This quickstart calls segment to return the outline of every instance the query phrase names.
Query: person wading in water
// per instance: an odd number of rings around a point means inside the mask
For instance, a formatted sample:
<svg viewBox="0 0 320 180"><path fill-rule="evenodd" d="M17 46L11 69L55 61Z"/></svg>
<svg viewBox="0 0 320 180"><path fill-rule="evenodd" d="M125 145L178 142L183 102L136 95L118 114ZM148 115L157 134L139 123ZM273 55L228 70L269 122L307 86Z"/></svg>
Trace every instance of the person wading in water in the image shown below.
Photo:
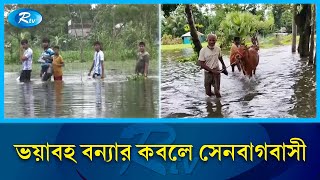
<svg viewBox="0 0 320 180"><path fill-rule="evenodd" d="M241 71L241 70L239 58L238 49L240 46L240 37L234 37L234 43L233 41L232 46L230 50L230 63L232 70L233 73L234 71L234 67L237 66L237 67L240 73Z"/></svg>
<svg viewBox="0 0 320 180"><path fill-rule="evenodd" d="M198 60L199 60L201 67L205 70L204 75L204 83L206 94L209 96L215 95L217 98L221 98L220 89L221 72L225 73L227 75L226 67L223 60L221 51L220 47L216 46L217 36L213 34L210 34L207 36L208 46L201 49L200 51ZM221 71L219 65L219 60L222 65L222 67L223 71ZM214 94L211 90L211 86L215 87L214 88Z"/></svg>
<svg viewBox="0 0 320 180"><path fill-rule="evenodd" d="M144 42L140 42L139 45L139 51L137 56L137 60L136 67L135 71L137 75L141 74L147 77L148 73L148 68L150 59L150 55L145 49L145 44Z"/></svg>

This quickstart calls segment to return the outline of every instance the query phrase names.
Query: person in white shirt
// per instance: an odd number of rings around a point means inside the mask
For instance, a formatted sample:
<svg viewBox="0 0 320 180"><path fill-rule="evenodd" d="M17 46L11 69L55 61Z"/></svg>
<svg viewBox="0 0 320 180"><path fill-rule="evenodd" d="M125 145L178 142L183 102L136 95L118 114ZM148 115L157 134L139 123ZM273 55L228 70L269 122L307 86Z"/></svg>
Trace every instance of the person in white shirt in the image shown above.
<svg viewBox="0 0 320 180"><path fill-rule="evenodd" d="M24 52L20 59L20 60L22 63L22 68L23 68L20 75L20 82L30 82L31 76L32 66L33 52L31 48L29 47L28 40L24 39L21 41L21 45L24 50Z"/></svg>
<svg viewBox="0 0 320 180"><path fill-rule="evenodd" d="M93 63L89 71L88 76L91 76L91 72L93 69L93 78L99 78L103 79L104 77L104 54L102 50L101 43L98 41L97 40L94 44L95 51L93 61Z"/></svg>
<svg viewBox="0 0 320 180"><path fill-rule="evenodd" d="M216 46L217 36L213 34L209 34L207 38L208 42L208 46L201 49L198 60L199 60L201 66L205 71L204 77L204 81L206 93L209 96L215 95L218 99L219 98L221 97L220 90L220 84L221 74L219 73L223 72L227 75L226 67L223 61L222 55L220 47ZM222 67L223 71L221 71L219 65L219 60L222 65ZM211 88L212 85L214 88L214 93L212 93Z"/></svg>

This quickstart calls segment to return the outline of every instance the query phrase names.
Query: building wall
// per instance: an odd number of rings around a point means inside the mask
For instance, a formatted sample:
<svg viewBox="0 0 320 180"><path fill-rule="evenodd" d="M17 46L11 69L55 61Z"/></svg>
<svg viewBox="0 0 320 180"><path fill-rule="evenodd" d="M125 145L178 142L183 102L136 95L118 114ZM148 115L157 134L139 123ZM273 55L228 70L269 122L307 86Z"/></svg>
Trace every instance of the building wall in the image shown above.
<svg viewBox="0 0 320 180"><path fill-rule="evenodd" d="M191 44L191 37L184 37L182 38L183 40L183 44ZM205 36L199 36L199 39L201 43L205 41Z"/></svg>
<svg viewBox="0 0 320 180"><path fill-rule="evenodd" d="M70 35L74 36L78 35L76 36L83 37L87 37L89 34L91 30L90 28L84 28L83 31L83 35L82 33L82 29L80 28L76 29L69 29L68 32Z"/></svg>
<svg viewBox="0 0 320 180"><path fill-rule="evenodd" d="M191 44L191 38L189 37L183 37L183 44Z"/></svg>

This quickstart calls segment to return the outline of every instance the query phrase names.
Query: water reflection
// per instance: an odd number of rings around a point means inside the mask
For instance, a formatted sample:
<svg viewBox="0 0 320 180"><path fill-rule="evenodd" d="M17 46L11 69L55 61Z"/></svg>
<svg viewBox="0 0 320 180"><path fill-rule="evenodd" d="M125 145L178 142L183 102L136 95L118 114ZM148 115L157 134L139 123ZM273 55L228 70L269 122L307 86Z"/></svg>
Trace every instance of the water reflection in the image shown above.
<svg viewBox="0 0 320 180"><path fill-rule="evenodd" d="M177 52L163 54L167 61L162 61L161 86L161 116L164 117L315 117L316 112L315 103L316 95L315 84L315 68L306 65L306 61L300 59L298 54L292 54L289 46L284 46L268 49L262 49L260 52L260 63L257 69L257 73L254 79L250 80L244 77L242 73L238 72L229 72L229 76L221 75L221 91L222 97L220 103L208 102L207 103L203 85L203 72L199 71L199 67L192 62L182 63L175 61L174 57L177 57ZM224 58L227 67L229 63L226 55Z"/></svg>
<svg viewBox="0 0 320 180"><path fill-rule="evenodd" d="M21 105L22 105L23 109L23 115L26 117L33 117L35 116L34 101L34 96L31 82L26 83L22 84L21 85L22 93L21 91L23 101ZM17 110L16 108L15 110ZM17 113L19 113L18 111Z"/></svg>
<svg viewBox="0 0 320 180"><path fill-rule="evenodd" d="M100 103L101 106L102 100L102 92L101 94L102 88L102 82L99 78L98 80L95 80L94 84L95 90L96 100L96 104L98 107Z"/></svg>
<svg viewBox="0 0 320 180"><path fill-rule="evenodd" d="M37 93L38 95L41 99L40 99L42 103L39 108L42 113L47 113L48 115L48 117L54 117L55 112L54 99L54 90L53 92L54 87L54 83L50 82L46 82L41 85L42 89Z"/></svg>
<svg viewBox="0 0 320 180"><path fill-rule="evenodd" d="M298 76L299 77L296 83L293 87L294 87L294 92L295 92L291 100L292 101L294 105L291 111L289 112L292 114L297 114L298 117L310 117L310 113L311 114L315 117L316 107L316 84L314 80L315 74L315 67L311 66L309 66L305 64L302 68L302 70Z"/></svg>
<svg viewBox="0 0 320 180"><path fill-rule="evenodd" d="M206 107L208 115L207 116L207 117L212 118L220 118L224 117L222 113L222 104L220 100L216 100L215 103L215 107L213 104L210 100L207 100L207 107Z"/></svg>
<svg viewBox="0 0 320 180"><path fill-rule="evenodd" d="M96 103L95 101L96 105L96 115L97 117L101 117L102 111L102 83L103 83L101 79L96 79L94 83L95 89Z"/></svg>
<svg viewBox="0 0 320 180"><path fill-rule="evenodd" d="M16 73L5 73L5 117L74 117L78 118L87 117L91 118L98 117L158 117L159 95L159 84L158 77L152 76L145 79L127 81L125 76L116 75L118 76L109 75L102 81L96 81L92 79L88 79L83 81L74 74L66 74L64 77L64 82L48 82L44 83L36 78L30 83L22 84L15 81L16 77Z"/></svg>
<svg viewBox="0 0 320 180"><path fill-rule="evenodd" d="M55 83L54 81L55 97L55 115L56 117L63 113L63 92L62 94L63 90L63 82L61 81L56 81Z"/></svg>

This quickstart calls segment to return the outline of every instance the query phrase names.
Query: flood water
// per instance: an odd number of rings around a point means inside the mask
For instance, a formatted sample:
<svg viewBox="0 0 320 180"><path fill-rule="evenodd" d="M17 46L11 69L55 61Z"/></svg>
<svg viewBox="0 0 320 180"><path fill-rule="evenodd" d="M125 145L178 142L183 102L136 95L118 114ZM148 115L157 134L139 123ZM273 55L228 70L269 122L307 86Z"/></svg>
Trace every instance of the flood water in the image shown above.
<svg viewBox="0 0 320 180"><path fill-rule="evenodd" d="M286 117L315 117L316 113L316 98L315 67L307 65L307 61L300 59L298 54L291 54L291 46L282 46L280 47L260 50L260 61L254 78L250 80L241 73L236 68L234 73L230 72L232 67L228 68L229 76L221 74L221 92L222 98L220 99L206 97L204 87L203 72L194 62L180 63L175 60L176 52L163 54L163 58L168 60L162 61L161 86L161 117L211 117L215 118L230 117L277 117L281 118ZM227 67L230 64L227 56L223 58ZM180 52L180 56L184 53L191 53L190 52Z"/></svg>
<svg viewBox="0 0 320 180"><path fill-rule="evenodd" d="M5 117L60 117L85 118L124 117L158 117L159 95L159 81L157 76L151 76L146 79L128 80L126 75L115 75L107 74L103 81L99 81L89 78L84 75L82 78L79 74L74 74L70 73L64 75L64 82L41 82L39 77L35 75L39 73L33 72L32 83L21 83L16 81L17 73L5 73Z"/></svg>

